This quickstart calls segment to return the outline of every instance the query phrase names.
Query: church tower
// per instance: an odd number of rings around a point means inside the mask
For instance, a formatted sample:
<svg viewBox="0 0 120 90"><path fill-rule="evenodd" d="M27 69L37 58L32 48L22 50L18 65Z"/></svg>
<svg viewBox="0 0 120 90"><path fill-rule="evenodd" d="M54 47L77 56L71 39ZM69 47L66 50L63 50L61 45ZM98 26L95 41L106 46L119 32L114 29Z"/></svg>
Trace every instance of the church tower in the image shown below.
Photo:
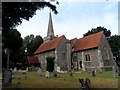
<svg viewBox="0 0 120 90"><path fill-rule="evenodd" d="M46 42L52 40L54 37L55 39L53 26L51 13L50 11L49 17L48 28L47 33L47 37L44 38L44 42Z"/></svg>

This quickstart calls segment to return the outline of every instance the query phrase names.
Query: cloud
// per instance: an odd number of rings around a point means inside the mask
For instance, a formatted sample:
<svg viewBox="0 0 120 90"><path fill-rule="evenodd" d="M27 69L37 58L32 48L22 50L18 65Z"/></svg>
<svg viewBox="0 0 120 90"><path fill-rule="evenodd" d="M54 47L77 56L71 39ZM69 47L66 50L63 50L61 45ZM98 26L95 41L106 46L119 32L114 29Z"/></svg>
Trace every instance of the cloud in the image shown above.
<svg viewBox="0 0 120 90"><path fill-rule="evenodd" d="M64 34L68 39L71 39L77 37L77 38L81 38L83 35L85 33L93 28L95 28L99 26L102 26L108 29L110 29L113 35L118 33L118 26L117 21L118 23L117 3L97 3L99 2L93 3L89 3L83 2L77 3L75 2L71 5L65 2L63 3L61 3L59 7L58 5L58 12L60 12L56 15L53 13L52 12L53 23L55 34L55 35L59 35L59 36ZM45 37L47 34L48 23L49 17L49 9L47 8L43 9L45 10L40 11L38 10L36 14L29 22L27 21L23 21L22 25L21 25L17 27L21 33L22 35L22 37L24 37L30 34L39 35L40 35L43 37Z"/></svg>

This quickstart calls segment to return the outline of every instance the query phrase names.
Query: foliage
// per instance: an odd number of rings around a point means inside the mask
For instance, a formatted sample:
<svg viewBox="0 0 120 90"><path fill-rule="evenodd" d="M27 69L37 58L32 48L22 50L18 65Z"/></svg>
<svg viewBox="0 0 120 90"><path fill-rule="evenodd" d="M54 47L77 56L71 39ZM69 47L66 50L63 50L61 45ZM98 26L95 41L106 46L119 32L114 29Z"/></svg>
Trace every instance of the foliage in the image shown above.
<svg viewBox="0 0 120 90"><path fill-rule="evenodd" d="M106 28L100 26L96 28L93 28L86 33L85 32L84 37L98 32L103 31L106 37L109 37L111 35L111 31L106 29Z"/></svg>
<svg viewBox="0 0 120 90"><path fill-rule="evenodd" d="M24 49L27 48L27 55L33 55L34 53L43 42L43 40L41 36L40 35L35 37L32 33L31 35L26 36L23 41L23 47Z"/></svg>
<svg viewBox="0 0 120 90"><path fill-rule="evenodd" d="M49 2L2 2L2 22L3 34L7 32L6 31L12 28L13 28L18 25L21 24L23 19L28 20L33 17L36 13L36 10L40 9L38 10L40 10L44 8L44 7L48 7L52 9L56 15L57 13L56 6L53 5Z"/></svg>
<svg viewBox="0 0 120 90"><path fill-rule="evenodd" d="M20 33L18 33L20 32L16 30L18 29L12 29L8 30L8 33L7 33L3 35L2 34L3 48L8 48L13 51L15 52L19 52L17 51L21 48L23 40Z"/></svg>
<svg viewBox="0 0 120 90"><path fill-rule="evenodd" d="M115 36L110 36L112 37L108 38L108 41L110 45L112 52L114 57L119 58L116 60L120 60L120 35L113 35Z"/></svg>
<svg viewBox="0 0 120 90"><path fill-rule="evenodd" d="M54 68L54 63L55 57L50 56L46 58L47 62L47 71L52 72L53 72Z"/></svg>
<svg viewBox="0 0 120 90"><path fill-rule="evenodd" d="M3 67L6 68L7 54L8 53L10 54L10 59L9 57L11 64L12 62L16 63L14 59L15 59L16 56L16 60L20 59L18 56L18 54L20 50L20 47L21 49L23 42L23 38L22 40L21 35L18 30L17 32L17 29L11 29L9 30L8 31L6 34L2 35L2 42L3 40L2 47L3 48L2 55ZM5 49L9 50L9 52L6 53L5 54Z"/></svg>
<svg viewBox="0 0 120 90"><path fill-rule="evenodd" d="M14 61L14 64L20 62L20 63L24 63L25 59L25 55L24 51L25 49L24 45L21 49L22 43L22 39L20 34L16 29L12 29L14 28L18 25L20 25L21 24L23 19L28 20L33 17L36 13L36 10L40 10L44 8L44 7L48 7L51 8L54 13L57 14L56 6L51 4L50 2L46 2L43 0L45 2L2 2L2 36L3 46L2 44L3 49L2 53L3 65L7 64L6 63L6 55L4 51L5 48L9 48L7 49L11 51L10 58L11 62L12 60L12 65ZM34 47L29 49L32 49L30 53L30 54L33 53L38 46L38 43L41 43L42 41L41 37L39 36L35 38L37 39L33 41L36 41L31 43L33 44L34 43L34 46L29 46L30 47ZM39 39L41 40L38 40Z"/></svg>

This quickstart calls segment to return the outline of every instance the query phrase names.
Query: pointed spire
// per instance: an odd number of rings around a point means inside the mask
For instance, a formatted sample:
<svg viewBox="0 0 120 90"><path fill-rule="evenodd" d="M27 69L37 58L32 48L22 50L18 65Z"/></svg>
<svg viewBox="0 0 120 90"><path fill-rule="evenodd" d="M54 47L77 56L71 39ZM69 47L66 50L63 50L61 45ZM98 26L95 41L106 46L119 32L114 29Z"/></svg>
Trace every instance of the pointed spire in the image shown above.
<svg viewBox="0 0 120 90"><path fill-rule="evenodd" d="M48 29L47 33L47 37L50 37L52 39L54 37L54 33L52 20L51 12L50 10L49 18Z"/></svg>

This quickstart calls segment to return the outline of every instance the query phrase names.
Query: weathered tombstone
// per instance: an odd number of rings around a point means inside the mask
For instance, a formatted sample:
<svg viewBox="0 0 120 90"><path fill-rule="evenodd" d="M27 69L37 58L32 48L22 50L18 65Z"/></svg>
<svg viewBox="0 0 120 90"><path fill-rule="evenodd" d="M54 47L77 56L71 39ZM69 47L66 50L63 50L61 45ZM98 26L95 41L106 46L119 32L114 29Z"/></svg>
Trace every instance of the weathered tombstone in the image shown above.
<svg viewBox="0 0 120 90"><path fill-rule="evenodd" d="M90 90L91 86L91 83L89 79L87 78L85 79L79 79L80 85L80 90Z"/></svg>
<svg viewBox="0 0 120 90"><path fill-rule="evenodd" d="M49 71L46 71L46 76L44 77L49 78Z"/></svg>
<svg viewBox="0 0 120 90"><path fill-rule="evenodd" d="M53 77L57 77L57 73L58 72L54 71Z"/></svg>
<svg viewBox="0 0 120 90"><path fill-rule="evenodd" d="M83 88L84 86L84 79L79 79L80 84L80 88Z"/></svg>
<svg viewBox="0 0 120 90"><path fill-rule="evenodd" d="M70 70L70 77L73 77L73 72L74 71Z"/></svg>
<svg viewBox="0 0 120 90"><path fill-rule="evenodd" d="M4 86L8 85L12 83L12 71L10 70L3 70L3 86Z"/></svg>
<svg viewBox="0 0 120 90"><path fill-rule="evenodd" d="M85 82L85 88L86 88L90 89L91 87L91 83L88 77L87 79L86 77Z"/></svg>
<svg viewBox="0 0 120 90"><path fill-rule="evenodd" d="M27 78L26 71L22 71L25 78L26 80Z"/></svg>
<svg viewBox="0 0 120 90"><path fill-rule="evenodd" d="M60 66L57 66L57 72L60 72Z"/></svg>
<svg viewBox="0 0 120 90"><path fill-rule="evenodd" d="M41 76L42 76L42 70L39 66L37 73L38 71L38 75Z"/></svg>
<svg viewBox="0 0 120 90"><path fill-rule="evenodd" d="M26 71L28 71L28 67L26 67Z"/></svg>
<svg viewBox="0 0 120 90"><path fill-rule="evenodd" d="M0 90L2 90L2 72L0 72Z"/></svg>
<svg viewBox="0 0 120 90"><path fill-rule="evenodd" d="M116 75L116 71L115 66L112 67L113 71L113 76L115 79Z"/></svg>
<svg viewBox="0 0 120 90"><path fill-rule="evenodd" d="M16 66L13 71L16 72L17 70Z"/></svg>

